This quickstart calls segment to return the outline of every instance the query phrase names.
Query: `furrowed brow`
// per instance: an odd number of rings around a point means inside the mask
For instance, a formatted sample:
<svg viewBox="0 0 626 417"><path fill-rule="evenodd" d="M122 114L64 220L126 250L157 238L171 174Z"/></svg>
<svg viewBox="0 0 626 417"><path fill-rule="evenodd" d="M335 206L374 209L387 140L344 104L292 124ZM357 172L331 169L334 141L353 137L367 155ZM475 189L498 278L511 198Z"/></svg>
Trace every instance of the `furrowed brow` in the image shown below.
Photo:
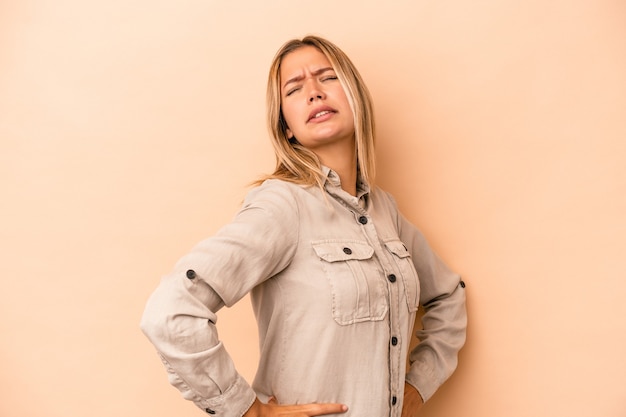
<svg viewBox="0 0 626 417"><path fill-rule="evenodd" d="M312 72L313 75L317 76L329 71L333 71L335 70L331 67L323 67L325 68L321 68Z"/></svg>
<svg viewBox="0 0 626 417"><path fill-rule="evenodd" d="M303 80L304 77L300 75L287 80L283 85L283 89L284 89L290 84L299 82L299 81Z"/></svg>
<svg viewBox="0 0 626 417"><path fill-rule="evenodd" d="M286 81L283 85L283 89L285 89L289 84L296 83L303 80L305 76L299 75L294 77L293 77ZM317 76L329 71L333 71L335 70L331 67L325 67L312 71L312 75Z"/></svg>

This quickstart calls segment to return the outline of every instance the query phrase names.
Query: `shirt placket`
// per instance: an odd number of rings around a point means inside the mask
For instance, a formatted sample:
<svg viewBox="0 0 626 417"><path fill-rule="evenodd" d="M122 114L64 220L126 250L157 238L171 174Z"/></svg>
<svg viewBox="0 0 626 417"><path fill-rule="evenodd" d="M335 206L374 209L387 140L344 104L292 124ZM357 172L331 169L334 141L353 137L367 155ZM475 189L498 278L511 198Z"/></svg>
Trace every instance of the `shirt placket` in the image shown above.
<svg viewBox="0 0 626 417"><path fill-rule="evenodd" d="M400 302L401 280L396 269L383 248L373 221L366 209L345 198L342 193L337 191L329 193L350 210L354 216L368 242L374 249L375 255L384 273L386 279L388 314L387 320L390 338L388 342L388 372L390 417L396 417L401 415L401 400L404 388L404 377L400 375L401 370L403 334L400 327Z"/></svg>

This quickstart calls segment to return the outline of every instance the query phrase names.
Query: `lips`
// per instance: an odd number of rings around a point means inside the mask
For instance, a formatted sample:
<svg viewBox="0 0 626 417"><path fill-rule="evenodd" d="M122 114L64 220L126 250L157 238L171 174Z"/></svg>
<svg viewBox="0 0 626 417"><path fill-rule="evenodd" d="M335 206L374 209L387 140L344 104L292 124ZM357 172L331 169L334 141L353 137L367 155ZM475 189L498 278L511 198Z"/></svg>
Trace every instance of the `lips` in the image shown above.
<svg viewBox="0 0 626 417"><path fill-rule="evenodd" d="M314 120L320 119L327 114L336 113L336 110L328 106L319 106L312 110L309 115L307 122L316 121Z"/></svg>

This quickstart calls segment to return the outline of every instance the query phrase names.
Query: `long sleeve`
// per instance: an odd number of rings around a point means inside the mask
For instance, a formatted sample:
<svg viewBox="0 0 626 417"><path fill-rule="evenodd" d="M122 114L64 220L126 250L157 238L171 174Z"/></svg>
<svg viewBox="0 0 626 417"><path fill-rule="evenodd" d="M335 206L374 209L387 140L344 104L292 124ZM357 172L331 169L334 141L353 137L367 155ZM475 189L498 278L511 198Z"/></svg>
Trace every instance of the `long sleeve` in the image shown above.
<svg viewBox="0 0 626 417"><path fill-rule="evenodd" d="M399 220L400 237L411 253L420 283L420 304L424 307L425 313L422 318L422 330L417 333L420 342L409 355L410 368L405 379L418 390L426 402L445 381L446 381L456 368L458 361L458 353L465 343L467 322L465 300L464 284L459 275L451 271L432 250L421 232L400 215Z"/></svg>
<svg viewBox="0 0 626 417"><path fill-rule="evenodd" d="M272 187L271 182L252 191L234 221L223 228L213 237L201 242L177 263L172 273L166 276L148 300L141 323L142 330L156 348L168 372L170 383L179 389L183 395L209 414L227 417L240 417L248 410L255 398L255 393L236 370L231 358L219 340L216 326L218 309L233 305L253 288L287 267L293 256L298 240L298 219L297 206L286 187Z"/></svg>

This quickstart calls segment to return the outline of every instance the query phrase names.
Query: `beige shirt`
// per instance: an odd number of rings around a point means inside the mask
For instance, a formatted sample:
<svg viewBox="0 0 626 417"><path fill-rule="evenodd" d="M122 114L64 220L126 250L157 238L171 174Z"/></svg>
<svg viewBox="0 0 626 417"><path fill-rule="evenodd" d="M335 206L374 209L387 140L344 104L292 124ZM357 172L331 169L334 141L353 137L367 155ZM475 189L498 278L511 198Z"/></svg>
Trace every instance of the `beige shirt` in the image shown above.
<svg viewBox="0 0 626 417"><path fill-rule="evenodd" d="M359 183L357 198L341 190L338 175L326 168L325 194L317 187L305 187L278 180L269 180L251 191L233 222L224 227L214 236L200 243L178 262L172 273L166 276L148 301L142 321L142 329L157 349L169 374L170 381L183 395L209 414L226 417L240 417L249 409L256 395L263 402L273 395L280 404L301 404L313 402L344 403L350 408L344 416L359 417L400 416L405 380L417 389L426 401L457 367L457 354L465 340L466 319L464 285L459 276L449 270L432 251L421 233L401 216L392 197L379 189L370 190L366 184ZM218 338L216 314L221 307L233 305L250 292L260 334L260 362L252 388L237 372L230 357ZM423 330L417 334L422 342L410 353L408 349L417 308L424 305ZM412 365L406 369L407 354Z"/></svg>

